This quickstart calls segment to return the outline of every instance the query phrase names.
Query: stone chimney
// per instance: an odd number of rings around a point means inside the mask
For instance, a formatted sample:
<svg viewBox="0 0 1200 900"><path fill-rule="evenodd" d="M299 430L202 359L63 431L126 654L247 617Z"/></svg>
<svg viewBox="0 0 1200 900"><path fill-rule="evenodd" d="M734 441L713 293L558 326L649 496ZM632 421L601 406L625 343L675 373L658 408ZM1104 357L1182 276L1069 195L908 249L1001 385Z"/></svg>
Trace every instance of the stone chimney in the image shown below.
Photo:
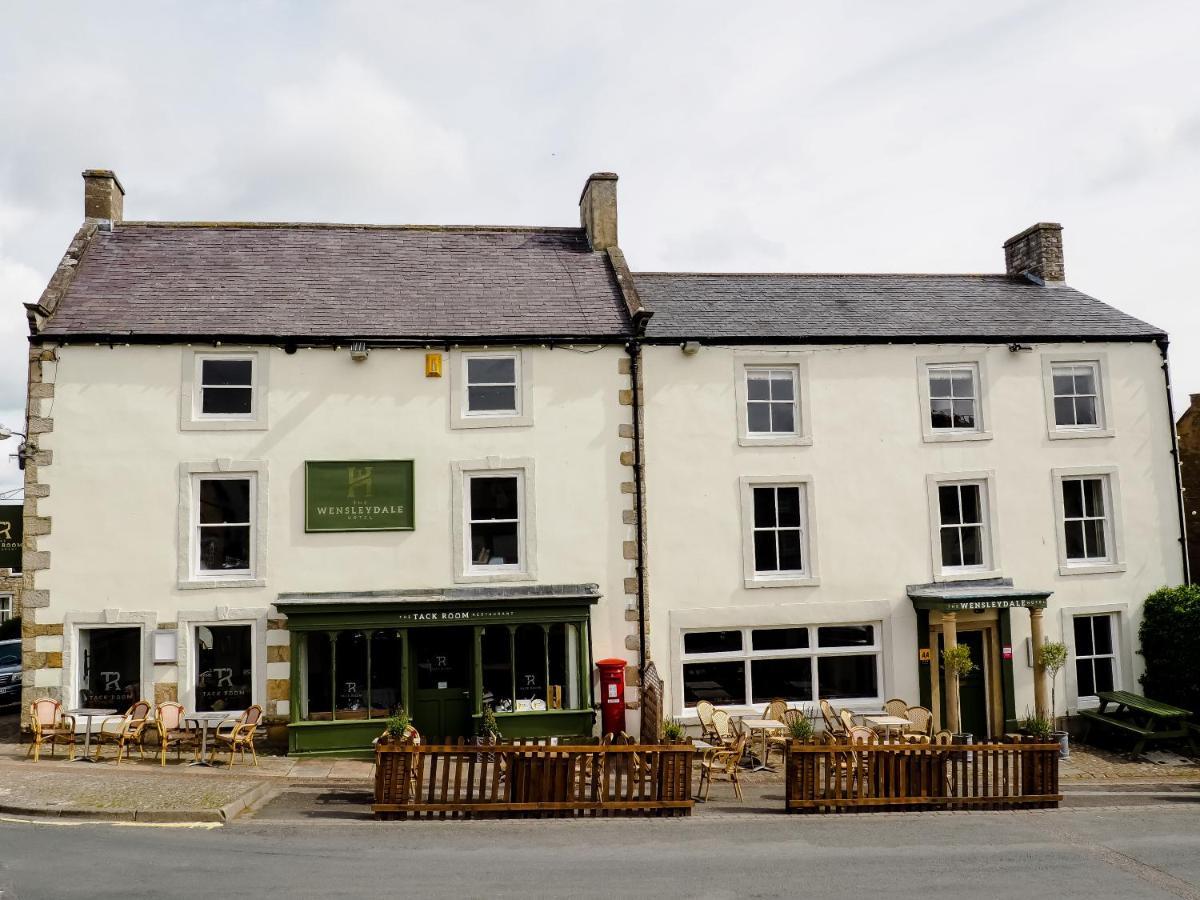
<svg viewBox="0 0 1200 900"><path fill-rule="evenodd" d="M94 222L101 221L115 223L122 222L124 189L115 173L111 170L89 169L81 173L85 183L84 200L84 215L86 220Z"/></svg>
<svg viewBox="0 0 1200 900"><path fill-rule="evenodd" d="M1061 224L1043 222L1034 225L1005 241L1004 246L1007 275L1013 279L1032 275L1044 282L1062 282L1065 278L1061 231Z"/></svg>
<svg viewBox="0 0 1200 900"><path fill-rule="evenodd" d="M582 192L579 203L581 225L586 231L590 246L595 251L605 251L618 246L616 185L618 177L615 173L601 172L590 175Z"/></svg>

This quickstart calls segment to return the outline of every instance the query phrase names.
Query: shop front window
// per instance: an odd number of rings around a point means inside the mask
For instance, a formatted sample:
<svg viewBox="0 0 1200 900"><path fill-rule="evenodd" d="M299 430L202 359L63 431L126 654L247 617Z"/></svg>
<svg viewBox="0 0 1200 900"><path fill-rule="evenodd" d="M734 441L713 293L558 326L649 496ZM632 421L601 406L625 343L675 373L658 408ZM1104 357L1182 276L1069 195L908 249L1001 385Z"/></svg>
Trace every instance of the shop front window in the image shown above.
<svg viewBox="0 0 1200 900"><path fill-rule="evenodd" d="M252 630L250 625L227 626L195 626L196 666L195 702L197 711L243 710L251 705L253 667L251 654Z"/></svg>
<svg viewBox="0 0 1200 900"><path fill-rule="evenodd" d="M484 693L483 702L491 703L495 712L536 711L551 709L577 709L582 707L584 699L578 675L581 651L579 626L569 623L555 623L550 625L488 626L484 631L481 642Z"/></svg>
<svg viewBox="0 0 1200 900"><path fill-rule="evenodd" d="M512 710L513 704L512 652L510 627L502 625L493 625L485 627L481 640L481 657L483 692L483 703L492 705L493 710L502 711Z"/></svg>
<svg viewBox="0 0 1200 900"><path fill-rule="evenodd" d="M78 635L81 656L79 693L81 705L85 707L118 709L122 713L139 698L141 691L141 664L142 650L141 629L136 627L83 628Z"/></svg>
<svg viewBox="0 0 1200 900"><path fill-rule="evenodd" d="M385 718L395 713L402 704L403 688L404 639L402 629L374 630L316 631L303 633L298 640L301 693L298 714L301 721L319 721Z"/></svg>

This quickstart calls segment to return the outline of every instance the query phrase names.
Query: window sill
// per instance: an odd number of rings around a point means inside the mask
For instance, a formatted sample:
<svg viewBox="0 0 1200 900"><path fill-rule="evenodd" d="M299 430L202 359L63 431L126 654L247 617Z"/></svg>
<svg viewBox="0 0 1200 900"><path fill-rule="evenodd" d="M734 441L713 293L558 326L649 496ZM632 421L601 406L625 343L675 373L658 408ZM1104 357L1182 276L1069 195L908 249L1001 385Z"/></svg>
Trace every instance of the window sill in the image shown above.
<svg viewBox="0 0 1200 900"><path fill-rule="evenodd" d="M1059 564L1059 574L1065 576L1077 575L1121 573L1127 571L1127 565L1123 563L1099 563L1095 564Z"/></svg>
<svg viewBox="0 0 1200 900"><path fill-rule="evenodd" d="M794 434L786 435L757 435L741 434L738 439L738 444L743 447L766 446L811 446L813 441L811 436Z"/></svg>
<svg viewBox="0 0 1200 900"><path fill-rule="evenodd" d="M1108 438L1116 436L1113 428L1098 428L1096 429L1050 429L1048 433L1048 439L1055 440L1087 439L1094 438Z"/></svg>
<svg viewBox="0 0 1200 900"><path fill-rule="evenodd" d="M933 578L934 582L943 582L990 579L1003 577L1000 569L979 570L971 569L969 570L943 570L936 573Z"/></svg>
<svg viewBox="0 0 1200 900"><path fill-rule="evenodd" d="M242 578L225 578L181 580L177 582L178 589L187 590L220 589L229 588L258 588L266 586L266 580L262 578L246 577Z"/></svg>
<svg viewBox="0 0 1200 900"><path fill-rule="evenodd" d="M532 415L472 416L459 415L451 420L451 427L455 429L490 428L501 427L529 427L533 425Z"/></svg>
<svg viewBox="0 0 1200 900"><path fill-rule="evenodd" d="M993 436L990 431L949 431L945 432L926 430L923 435L924 442L929 443L961 442L991 440Z"/></svg>
<svg viewBox="0 0 1200 900"><path fill-rule="evenodd" d="M222 419L218 418L206 419L193 418L181 420L180 425L180 431L210 431L214 432L231 431L264 431L268 429L267 423L260 418L250 419Z"/></svg>
<svg viewBox="0 0 1200 900"><path fill-rule="evenodd" d="M521 582L536 581L536 574L527 571L501 570L496 572L471 572L455 574L453 579L455 583L488 583Z"/></svg>
<svg viewBox="0 0 1200 900"><path fill-rule="evenodd" d="M748 589L765 588L782 588L816 586L820 585L820 576L786 576L778 577L760 576L756 577L744 578L744 587Z"/></svg>

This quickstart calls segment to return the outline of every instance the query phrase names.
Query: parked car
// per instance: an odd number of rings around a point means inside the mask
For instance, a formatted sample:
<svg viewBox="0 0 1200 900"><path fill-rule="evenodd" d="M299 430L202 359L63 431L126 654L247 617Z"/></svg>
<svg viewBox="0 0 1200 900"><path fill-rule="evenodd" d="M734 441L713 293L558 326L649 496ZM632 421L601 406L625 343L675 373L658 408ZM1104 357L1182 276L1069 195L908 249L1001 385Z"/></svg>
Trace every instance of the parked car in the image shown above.
<svg viewBox="0 0 1200 900"><path fill-rule="evenodd" d="M22 681L21 648L21 640L17 639L0 641L0 708L16 705L20 704Z"/></svg>

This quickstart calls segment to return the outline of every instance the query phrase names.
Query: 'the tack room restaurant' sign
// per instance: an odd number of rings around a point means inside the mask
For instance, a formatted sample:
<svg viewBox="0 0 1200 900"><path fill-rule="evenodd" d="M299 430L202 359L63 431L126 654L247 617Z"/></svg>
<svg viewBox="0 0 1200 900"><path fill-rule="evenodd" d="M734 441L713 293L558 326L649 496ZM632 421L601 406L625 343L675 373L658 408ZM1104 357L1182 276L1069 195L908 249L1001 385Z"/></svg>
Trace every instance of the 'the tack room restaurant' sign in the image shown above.
<svg viewBox="0 0 1200 900"><path fill-rule="evenodd" d="M22 563L23 506L19 504L5 504L0 506L0 569L9 569L15 572L21 571Z"/></svg>
<svg viewBox="0 0 1200 900"><path fill-rule="evenodd" d="M414 528L413 501L413 460L360 460L356 461L309 461L305 463L305 532L323 532L410 530Z"/></svg>

